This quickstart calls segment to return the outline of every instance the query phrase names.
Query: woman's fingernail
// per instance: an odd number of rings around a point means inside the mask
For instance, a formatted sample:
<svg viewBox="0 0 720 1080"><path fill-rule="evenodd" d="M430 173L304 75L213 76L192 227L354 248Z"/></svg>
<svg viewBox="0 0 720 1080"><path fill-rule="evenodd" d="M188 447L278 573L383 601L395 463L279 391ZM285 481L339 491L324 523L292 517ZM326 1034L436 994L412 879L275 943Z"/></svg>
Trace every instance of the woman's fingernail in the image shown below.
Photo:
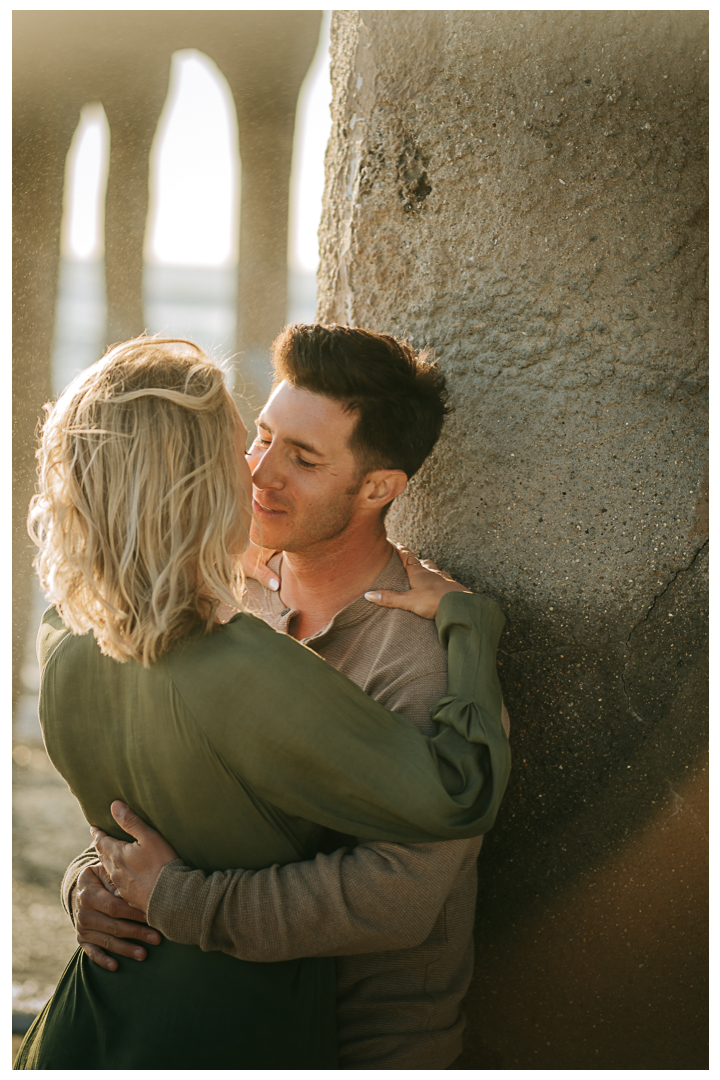
<svg viewBox="0 0 720 1080"><path fill-rule="evenodd" d="M119 891L120 890L116 889L114 890L113 891L115 896L119 897L120 895Z"/></svg>
<svg viewBox="0 0 720 1080"><path fill-rule="evenodd" d="M269 587L274 591L278 591L280 582L275 578L271 578L269 581Z"/></svg>
<svg viewBox="0 0 720 1080"><path fill-rule="evenodd" d="M143 959L142 958L144 954L142 950L137 948L134 952L134 956L139 959Z"/></svg>
<svg viewBox="0 0 720 1080"><path fill-rule="evenodd" d="M364 598L370 601L377 601L381 599L381 593L376 591L371 591L364 593Z"/></svg>

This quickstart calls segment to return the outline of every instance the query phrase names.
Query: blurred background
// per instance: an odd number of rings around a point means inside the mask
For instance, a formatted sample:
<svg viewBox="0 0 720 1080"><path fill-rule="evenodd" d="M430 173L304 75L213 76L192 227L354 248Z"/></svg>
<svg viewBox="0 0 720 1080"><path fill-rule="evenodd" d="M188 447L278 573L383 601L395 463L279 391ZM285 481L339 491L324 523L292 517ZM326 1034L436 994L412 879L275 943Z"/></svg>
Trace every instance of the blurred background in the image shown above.
<svg viewBox="0 0 720 1080"><path fill-rule="evenodd" d="M253 64L278 48L282 65L282 37L295 60L283 101L284 143L271 166L280 193L272 210L280 218L271 237L262 225L263 204L258 209L257 140L273 143L275 117L261 114L268 101L257 101L228 62L224 69L201 48L177 48L169 54L169 75L148 149L146 219L140 224L142 315L108 311L108 276L118 271L106 256L114 231L106 216L112 148L124 138L113 99L100 80L69 78L79 85L63 116L70 143L52 197L61 199L57 272L42 278L36 264L23 272L21 255L16 262L16 363L15 440L32 451L34 426L41 401L58 394L78 372L101 356L108 343L141 331L188 337L225 362L247 422L262 401L268 384L267 346L286 321L314 321L325 150L330 130L329 12L292 12L260 13L215 13L239 17L238 32L250 40L244 53L230 34L229 47L244 60L246 80L254 81ZM59 889L66 864L90 842L87 826L72 795L49 761L43 748L37 712L39 678L34 641L45 602L29 569L29 556L20 519L14 545L22 550L14 568L16 650L13 737L13 1032L14 1054L24 1031L50 995L76 944L72 927L60 904ZM30 186L21 171L37 172L38 145L23 155L25 133L46 119L47 101L37 88L33 71L44 12L25 12L15 27L15 113L16 195L20 202ZM23 349L22 277L30 282L35 304L50 308L49 379L36 378L44 356ZM64 64L73 66L71 41L80 46L86 25L72 22L80 13L56 12L45 47L51 63L67 44ZM270 311L261 312L243 295L242 258L261 291L274 292ZM179 40L228 35L225 24L209 25L171 25ZM287 288L277 287L277 272L258 270L254 245L273 249ZM19 519L27 502L27 467L14 461ZM47 192L30 192L35 216L47 206ZM260 175L260 199L273 200L272 184ZM133 22L118 26L118 55L122 55L123 33ZM123 162L116 157L112 168L122 173ZM24 242L32 249L36 228ZM137 154L142 183L143 152ZM276 105L284 88L275 86ZM106 103L91 95L97 87Z"/></svg>
<svg viewBox="0 0 720 1080"><path fill-rule="evenodd" d="M152 145L149 176L150 202L144 246L144 301L148 332L187 336L222 358L235 353L236 307L242 165L234 103L226 80L216 64L200 51L188 48L172 54L169 90ZM58 394L74 375L101 355L106 319L104 222L111 133L101 102L84 105L66 162L60 270L52 366L53 394ZM315 315L318 250L317 234L321 214L324 154L330 130L329 11L323 15L317 48L298 97L290 174L287 268L287 321L312 321Z"/></svg>

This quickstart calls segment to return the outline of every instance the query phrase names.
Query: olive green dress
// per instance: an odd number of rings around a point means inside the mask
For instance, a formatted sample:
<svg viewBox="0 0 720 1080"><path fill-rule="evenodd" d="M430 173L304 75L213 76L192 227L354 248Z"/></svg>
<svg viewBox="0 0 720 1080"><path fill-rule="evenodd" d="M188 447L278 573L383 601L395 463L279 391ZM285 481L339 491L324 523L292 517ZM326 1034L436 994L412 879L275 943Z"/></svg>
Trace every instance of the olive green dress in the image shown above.
<svg viewBox="0 0 720 1080"><path fill-rule="evenodd" d="M121 798L164 835L188 865L210 871L235 866L254 869L312 858L327 842L327 829L374 839L413 842L474 836L491 827L509 776L509 747L500 721L502 700L494 656L504 619L493 601L477 595L452 593L443 598L435 622L450 659L448 693L433 712L441 733L429 740L406 718L388 712L313 652L249 614L236 615L228 624L179 645L148 669L133 661L122 664L102 655L92 635L71 635L52 607L44 615L38 641L41 672L40 716L48 754L75 794L88 821L119 838L126 838L109 813L111 801ZM262 965L164 940L142 964L119 957L118 972L102 970L77 949L51 998L28 1033L15 1064L17 1069L330 1069L336 1067L334 960L320 957Z"/></svg>

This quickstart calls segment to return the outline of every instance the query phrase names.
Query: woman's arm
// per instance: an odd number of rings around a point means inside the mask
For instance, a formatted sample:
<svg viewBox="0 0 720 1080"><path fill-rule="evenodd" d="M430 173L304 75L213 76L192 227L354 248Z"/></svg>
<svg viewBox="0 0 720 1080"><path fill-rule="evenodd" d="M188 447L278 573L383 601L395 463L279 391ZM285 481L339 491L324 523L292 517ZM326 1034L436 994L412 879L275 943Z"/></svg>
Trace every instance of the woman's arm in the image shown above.
<svg viewBox="0 0 720 1080"><path fill-rule="evenodd" d="M139 841L130 845L103 837L98 840L107 870L115 876L122 895L136 904L135 909L96 882L89 867L98 857L94 848L88 849L69 866L63 885L63 903L78 929L78 940L89 957L112 971L118 964L108 952L144 960L146 952L135 948L138 939L154 945L160 939L138 923L138 910L146 912L149 923L173 941L197 945L205 951L224 951L242 960L269 961L312 955L343 955L412 947L427 938L464 858L476 857L482 839L410 846L370 842L320 855L313 860L256 871L230 870L208 874L186 867L160 835L121 803L114 803L113 813L123 830ZM503 728L509 736L509 719L503 703ZM82 870L93 888L83 887Z"/></svg>
<svg viewBox="0 0 720 1080"><path fill-rule="evenodd" d="M442 598L435 618L441 642L448 650L448 692L431 713L440 733L428 740L408 720L384 709L317 655L250 616L242 615L222 629L223 640L205 643L204 667L215 692L210 703L206 690L176 657L170 667L176 691L224 762L266 802L288 814L352 835L406 843L467 838L490 830L507 783L510 764L509 745L501 724L502 696L496 669L496 649L504 619L498 607L487 597L455 591Z"/></svg>

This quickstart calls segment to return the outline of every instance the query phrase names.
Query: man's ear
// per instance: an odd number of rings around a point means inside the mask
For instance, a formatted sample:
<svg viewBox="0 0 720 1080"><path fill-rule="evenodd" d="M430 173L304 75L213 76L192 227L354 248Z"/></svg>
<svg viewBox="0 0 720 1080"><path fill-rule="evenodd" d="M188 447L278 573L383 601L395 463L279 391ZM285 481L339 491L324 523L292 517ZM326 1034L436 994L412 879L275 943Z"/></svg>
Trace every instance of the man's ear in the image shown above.
<svg viewBox="0 0 720 1080"><path fill-rule="evenodd" d="M361 499L369 509L380 509L404 492L407 484L407 475L403 470L378 469L366 474L360 492Z"/></svg>

